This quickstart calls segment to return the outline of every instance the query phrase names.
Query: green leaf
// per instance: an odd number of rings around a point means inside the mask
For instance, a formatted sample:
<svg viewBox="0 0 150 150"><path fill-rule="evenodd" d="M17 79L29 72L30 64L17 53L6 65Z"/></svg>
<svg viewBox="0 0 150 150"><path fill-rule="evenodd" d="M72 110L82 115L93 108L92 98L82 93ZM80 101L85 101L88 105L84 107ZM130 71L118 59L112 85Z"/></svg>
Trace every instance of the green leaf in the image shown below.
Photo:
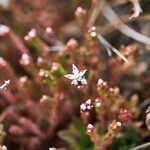
<svg viewBox="0 0 150 150"><path fill-rule="evenodd" d="M139 145L141 142L140 138L137 136L136 131L132 128L128 128L126 131L125 135L121 137L117 138L113 138L113 139L110 149L113 150L124 150L131 149L129 148L136 146L134 145Z"/></svg>
<svg viewBox="0 0 150 150"><path fill-rule="evenodd" d="M65 141L70 145L71 149L80 150L93 150L93 145L90 140L87 134L86 135L86 130L81 120L77 119L73 119L73 122L72 127L74 128L68 128L70 129L59 132L59 137ZM74 129L76 130L71 130Z"/></svg>
<svg viewBox="0 0 150 150"><path fill-rule="evenodd" d="M58 133L59 137L68 143L71 147L71 148L76 149L80 150L79 149L79 146L76 140L75 139L68 130L64 130Z"/></svg>
<svg viewBox="0 0 150 150"><path fill-rule="evenodd" d="M81 120L77 119L74 119L73 121L75 128L77 131L80 137L80 143L84 145L84 147L88 147L86 148L91 147L92 147L92 144L89 137L86 133L86 130Z"/></svg>
<svg viewBox="0 0 150 150"><path fill-rule="evenodd" d="M66 74L66 70L61 66L60 65L54 73L54 75L58 78L59 78L65 75Z"/></svg>

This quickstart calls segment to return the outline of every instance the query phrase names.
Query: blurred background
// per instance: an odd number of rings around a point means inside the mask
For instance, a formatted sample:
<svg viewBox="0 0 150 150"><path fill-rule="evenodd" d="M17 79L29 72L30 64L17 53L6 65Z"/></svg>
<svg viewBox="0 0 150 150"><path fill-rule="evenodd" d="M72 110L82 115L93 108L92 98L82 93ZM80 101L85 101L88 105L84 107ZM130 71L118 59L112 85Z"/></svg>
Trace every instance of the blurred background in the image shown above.
<svg viewBox="0 0 150 150"><path fill-rule="evenodd" d="M11 83L4 89L0 89L0 143L1 147L6 146L8 150L45 150L50 148L54 149L85 150L99 150L103 149L122 150L127 150L150 141L150 108L148 108L150 104L150 31L150 0L56 0L38 0L34 1L28 0L0 0L0 85L4 85L6 81L10 79ZM87 69L85 76L88 85L81 87L83 88L78 89L67 79L63 76L72 72L72 64L75 64L79 70ZM80 107L81 103L87 105L86 100L92 99L91 110L82 110ZM89 124L94 125L89 133L88 127ZM114 121L122 122L120 128ZM150 146L144 146L143 149L148 150ZM102 78L102 83L98 82Z"/></svg>

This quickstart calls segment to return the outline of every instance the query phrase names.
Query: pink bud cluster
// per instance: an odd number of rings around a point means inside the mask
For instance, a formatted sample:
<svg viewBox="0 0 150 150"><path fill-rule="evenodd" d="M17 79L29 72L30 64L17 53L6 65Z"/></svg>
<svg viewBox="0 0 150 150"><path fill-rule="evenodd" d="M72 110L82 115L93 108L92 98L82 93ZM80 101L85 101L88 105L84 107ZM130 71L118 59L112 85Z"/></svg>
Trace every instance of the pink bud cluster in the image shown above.
<svg viewBox="0 0 150 150"><path fill-rule="evenodd" d="M76 41L74 38L71 38L66 44L66 50L70 50L68 51L72 50L71 51L76 49L76 48L78 45L77 39Z"/></svg>
<svg viewBox="0 0 150 150"><path fill-rule="evenodd" d="M30 40L36 37L36 31L33 27L24 38L26 41Z"/></svg>
<svg viewBox="0 0 150 150"><path fill-rule="evenodd" d="M99 79L97 83L97 86L101 88L108 88L107 82L106 82L101 79Z"/></svg>
<svg viewBox="0 0 150 150"><path fill-rule="evenodd" d="M120 112L119 116L118 117L122 122L126 122L130 120L131 118L132 120L132 115L129 111L125 109L121 109Z"/></svg>
<svg viewBox="0 0 150 150"><path fill-rule="evenodd" d="M89 28L87 32L91 38L96 38L97 37L97 33L96 28L97 27L93 26Z"/></svg>
<svg viewBox="0 0 150 150"><path fill-rule="evenodd" d="M81 7L78 7L75 12L75 16L78 17L82 17L86 16L87 13L86 10Z"/></svg>
<svg viewBox="0 0 150 150"><path fill-rule="evenodd" d="M20 60L20 64L24 66L28 66L30 63L30 57L27 53L23 53Z"/></svg>

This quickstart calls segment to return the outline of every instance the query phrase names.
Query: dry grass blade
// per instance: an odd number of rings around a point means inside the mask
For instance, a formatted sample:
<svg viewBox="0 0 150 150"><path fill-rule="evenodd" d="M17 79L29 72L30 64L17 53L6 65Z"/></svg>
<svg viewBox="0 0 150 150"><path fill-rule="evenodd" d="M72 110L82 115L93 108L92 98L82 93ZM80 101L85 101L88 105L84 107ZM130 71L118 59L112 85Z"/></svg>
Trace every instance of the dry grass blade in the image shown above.
<svg viewBox="0 0 150 150"><path fill-rule="evenodd" d="M94 0L93 4L94 2L93 7L91 11L91 14L89 18L88 24L86 25L91 26L95 23L95 22L99 14L100 10L101 10L103 5L103 1L95 0Z"/></svg>
<svg viewBox="0 0 150 150"><path fill-rule="evenodd" d="M120 57L127 63L129 63L127 59L122 55L124 54L122 54L114 47L106 40L105 39L102 35L99 34L98 37L99 41L105 46L107 50L110 49L114 52Z"/></svg>
<svg viewBox="0 0 150 150"><path fill-rule="evenodd" d="M141 149L150 145L150 142L146 143L145 143L141 145L135 147L129 150L136 150Z"/></svg>
<svg viewBox="0 0 150 150"><path fill-rule="evenodd" d="M150 38L146 36L143 35L124 24L118 17L116 14L111 8L108 4L104 4L106 5L104 6L102 12L103 14L110 23L117 29L121 32L129 37L131 37L131 38L136 40L144 44L149 45L150 45ZM118 20L119 24L116 25L116 20Z"/></svg>

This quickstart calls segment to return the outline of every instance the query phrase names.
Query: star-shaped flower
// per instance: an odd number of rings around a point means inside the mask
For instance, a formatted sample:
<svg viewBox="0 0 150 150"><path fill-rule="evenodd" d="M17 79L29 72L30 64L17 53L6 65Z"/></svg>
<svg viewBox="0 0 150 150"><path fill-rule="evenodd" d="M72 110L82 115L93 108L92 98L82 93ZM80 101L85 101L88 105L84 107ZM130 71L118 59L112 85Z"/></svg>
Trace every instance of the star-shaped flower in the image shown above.
<svg viewBox="0 0 150 150"><path fill-rule="evenodd" d="M65 75L65 77L73 81L70 83L76 86L77 86L78 89L82 87L87 84L87 82L85 78L84 79L84 74L85 74L87 70L85 70L79 71L77 67L73 64L72 67L72 74L69 74Z"/></svg>

